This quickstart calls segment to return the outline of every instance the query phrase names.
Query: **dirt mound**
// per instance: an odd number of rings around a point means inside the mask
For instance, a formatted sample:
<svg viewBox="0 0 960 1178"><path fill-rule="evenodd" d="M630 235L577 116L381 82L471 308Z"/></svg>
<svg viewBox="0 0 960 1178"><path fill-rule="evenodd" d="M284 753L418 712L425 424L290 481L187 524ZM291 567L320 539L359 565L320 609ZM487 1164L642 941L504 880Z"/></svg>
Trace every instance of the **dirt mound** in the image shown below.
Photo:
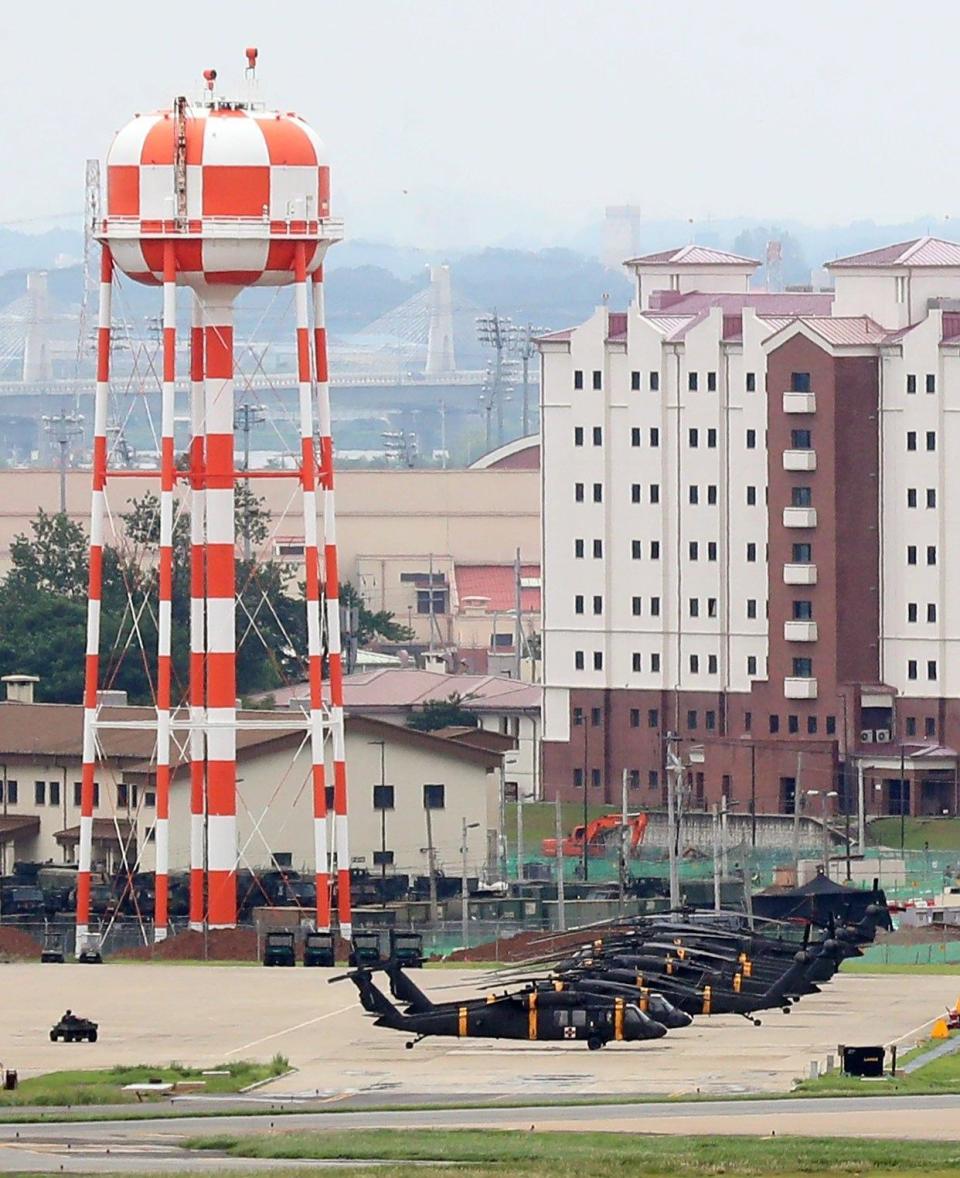
<svg viewBox="0 0 960 1178"><path fill-rule="evenodd" d="M188 930L167 938L159 944L119 950L114 957L131 960L181 961L190 960L244 961L256 961L258 957L256 932L252 929L222 929L209 931L206 935L201 931Z"/></svg>
<svg viewBox="0 0 960 1178"><path fill-rule="evenodd" d="M10 960L39 960L42 950L41 944L23 930L10 926L0 927L0 957Z"/></svg>

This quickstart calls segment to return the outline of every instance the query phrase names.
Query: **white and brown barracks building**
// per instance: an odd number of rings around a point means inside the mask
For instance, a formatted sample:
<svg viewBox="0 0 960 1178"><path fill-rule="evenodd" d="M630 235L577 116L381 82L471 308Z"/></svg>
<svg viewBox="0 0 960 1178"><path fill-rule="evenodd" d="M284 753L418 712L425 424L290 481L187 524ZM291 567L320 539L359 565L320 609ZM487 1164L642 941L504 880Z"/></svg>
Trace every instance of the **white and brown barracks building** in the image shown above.
<svg viewBox="0 0 960 1178"><path fill-rule="evenodd" d="M637 298L627 313L601 308L580 327L546 336L542 344L543 613L545 697L543 775L548 795L617 802L626 770L633 805L660 804L664 786L664 736L676 732L696 803L710 805L724 795L747 811L792 812L799 778L801 794L837 790L853 810L859 775L869 813L957 813L960 712L960 243L923 238L831 262L834 291L769 293L749 287L757 262L698 245L633 259Z"/></svg>

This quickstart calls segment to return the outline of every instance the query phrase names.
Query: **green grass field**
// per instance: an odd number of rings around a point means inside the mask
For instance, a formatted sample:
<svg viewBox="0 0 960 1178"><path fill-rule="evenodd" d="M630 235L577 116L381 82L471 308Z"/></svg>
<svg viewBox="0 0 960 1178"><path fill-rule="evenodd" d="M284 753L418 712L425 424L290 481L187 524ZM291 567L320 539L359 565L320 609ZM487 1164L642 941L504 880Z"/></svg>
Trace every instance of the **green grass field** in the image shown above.
<svg viewBox="0 0 960 1178"><path fill-rule="evenodd" d="M513 1178L610 1178L617 1175L742 1175L775 1174L788 1178L799 1174L946 1175L960 1167L960 1143L914 1142L844 1139L725 1137L674 1137L619 1133L524 1132L489 1130L425 1130L417 1129L311 1133L274 1133L246 1137L223 1135L195 1139L188 1143L194 1149L224 1150L234 1157L263 1158L384 1160L397 1163L386 1171L393 1176L417 1173L402 1162L443 1161L459 1175L509 1175ZM337 1174L361 1174L366 1170L337 1169Z"/></svg>
<svg viewBox="0 0 960 1178"><path fill-rule="evenodd" d="M960 818L908 818L904 819L904 848L910 850L923 850L926 843L930 850L960 850ZM887 817L870 822L867 829L868 840L871 844L900 848L901 821L899 817Z"/></svg>
<svg viewBox="0 0 960 1178"><path fill-rule="evenodd" d="M225 1094L237 1092L251 1084L280 1075L289 1068L286 1057L279 1055L265 1065L247 1060L218 1065L210 1070L225 1073L221 1075L204 1075L202 1069L186 1067L176 1063L163 1067L147 1065L125 1066L108 1069L70 1070L53 1072L22 1080L15 1092L0 1091L0 1107L21 1106L83 1106L110 1104L137 1103L137 1094L123 1091L124 1085L147 1082L155 1078L166 1082L181 1080L204 1081L204 1092Z"/></svg>

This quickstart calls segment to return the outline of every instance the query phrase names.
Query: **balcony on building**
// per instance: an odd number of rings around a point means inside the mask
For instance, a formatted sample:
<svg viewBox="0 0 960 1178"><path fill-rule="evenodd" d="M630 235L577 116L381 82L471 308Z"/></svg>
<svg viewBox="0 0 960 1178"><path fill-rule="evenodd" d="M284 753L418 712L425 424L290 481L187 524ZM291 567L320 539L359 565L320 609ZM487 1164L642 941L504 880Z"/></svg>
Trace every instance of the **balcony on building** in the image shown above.
<svg viewBox="0 0 960 1178"><path fill-rule="evenodd" d="M788 563L783 565L783 576L784 584L791 585L813 585L817 583L817 565L812 563Z"/></svg>
<svg viewBox="0 0 960 1178"><path fill-rule="evenodd" d="M817 622L805 620L786 620L784 624L784 640L791 642L815 642L818 637L818 629Z"/></svg>
<svg viewBox="0 0 960 1178"><path fill-rule="evenodd" d="M817 460L816 451L812 449L788 449L783 451L783 467L784 471L803 472L811 472L817 470Z"/></svg>
<svg viewBox="0 0 960 1178"><path fill-rule="evenodd" d="M817 679L812 677L785 677L784 682L784 695L786 699L805 700L813 700L817 698L818 690Z"/></svg>
<svg viewBox="0 0 960 1178"><path fill-rule="evenodd" d="M783 413L788 414L813 414L816 410L816 397L814 393L808 392L787 391L783 393Z"/></svg>
<svg viewBox="0 0 960 1178"><path fill-rule="evenodd" d="M810 507L784 507L783 512L783 527L788 528L814 528L817 524L817 509Z"/></svg>

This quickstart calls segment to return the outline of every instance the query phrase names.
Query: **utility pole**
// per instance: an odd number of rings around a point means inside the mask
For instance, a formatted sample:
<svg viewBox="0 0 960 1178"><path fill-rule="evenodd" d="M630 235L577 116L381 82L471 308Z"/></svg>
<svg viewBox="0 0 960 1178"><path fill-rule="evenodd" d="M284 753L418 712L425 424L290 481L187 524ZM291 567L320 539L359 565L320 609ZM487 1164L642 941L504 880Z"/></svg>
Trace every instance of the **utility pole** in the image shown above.
<svg viewBox="0 0 960 1178"><path fill-rule="evenodd" d="M380 752L380 825L381 883L381 906L386 908L386 817L385 794L385 740L373 740L370 744L379 746Z"/></svg>
<svg viewBox="0 0 960 1178"><path fill-rule="evenodd" d="M751 742L751 798L750 802L751 822L751 845L754 852L756 848L757 838L756 793L756 767L755 744Z"/></svg>
<svg viewBox="0 0 960 1178"><path fill-rule="evenodd" d="M721 847L721 870L723 879L727 879L729 875L727 851L728 843L728 820L729 806L726 794L721 797L720 827Z"/></svg>
<svg viewBox="0 0 960 1178"><path fill-rule="evenodd" d="M717 803L713 803L712 810L713 864L714 898L714 908L717 912L721 911L720 836L720 821Z"/></svg>
<svg viewBox="0 0 960 1178"><path fill-rule="evenodd" d="M52 416L44 415L41 419L44 430L52 439L59 448L58 462L59 468L59 513L65 515L67 510L66 489L66 477L71 439L82 436L84 419L82 415L61 410L59 414Z"/></svg>
<svg viewBox="0 0 960 1178"><path fill-rule="evenodd" d="M667 770L668 834L669 844L668 848L669 864L670 897L671 911L680 909L680 896L678 862L678 849L677 806L683 770L682 762L674 746L678 743L679 738L673 732L668 732L666 738Z"/></svg>
<svg viewBox="0 0 960 1178"><path fill-rule="evenodd" d="M519 683L522 677L522 656L523 634L521 610L522 598L522 586L520 548L518 547L515 554L514 574L515 588L515 676Z"/></svg>
<svg viewBox="0 0 960 1178"><path fill-rule="evenodd" d="M435 854L432 831L432 810L429 805L425 805L425 812L428 861L430 918L433 925L438 922L439 916L437 893Z"/></svg>
<svg viewBox="0 0 960 1178"><path fill-rule="evenodd" d="M517 336L516 346L522 365L522 403L521 436L525 437L529 436L531 428L530 422L529 389L529 362L536 354L536 337L544 332L544 328L535 328L528 322L525 327L521 329Z"/></svg>
<svg viewBox="0 0 960 1178"><path fill-rule="evenodd" d="M508 318L500 315L494 309L492 313L480 316L476 319L478 339L494 349L492 380L488 379L488 399L487 403L488 425L488 450L490 446L490 415L495 402L497 417L497 446L502 445L504 441L504 403L506 395L505 380L505 354L515 347L519 328Z"/></svg>
<svg viewBox="0 0 960 1178"><path fill-rule="evenodd" d="M627 846L628 832L627 820L628 798L628 770L623 768L621 778L621 821L619 845L619 861L618 916L622 919L624 915L625 905L625 893L628 864L627 860L628 852Z"/></svg>
<svg viewBox="0 0 960 1178"><path fill-rule="evenodd" d="M517 880L519 885L524 882L524 802L522 786L518 775L516 806L517 868Z"/></svg>
<svg viewBox="0 0 960 1178"><path fill-rule="evenodd" d="M562 932L566 931L565 906L564 846L562 811L560 796L558 791L555 798L555 833L557 849L557 868L558 930Z"/></svg>
<svg viewBox="0 0 960 1178"><path fill-rule="evenodd" d="M589 868L587 835L588 819L588 788L587 783L588 769L587 765L588 759L588 733L586 708L584 708L583 719L584 736L583 747L583 814L582 845L582 878L584 883L588 882Z"/></svg>
<svg viewBox="0 0 960 1178"><path fill-rule="evenodd" d="M243 471L249 473L250 463L250 435L253 427L266 421L264 406L245 401L236 407L234 429L240 429L243 435ZM248 563L252 558L252 545L250 531L250 482L248 477L245 482L243 537L244 559Z"/></svg>
<svg viewBox="0 0 960 1178"><path fill-rule="evenodd" d="M802 751L798 751L797 758L797 765L794 792L793 837L793 856L796 873L800 872L798 866L800 854L800 823L803 793L802 788L802 763L803 755ZM798 877L796 883L800 884Z"/></svg>
<svg viewBox="0 0 960 1178"><path fill-rule="evenodd" d="M461 856L461 933L464 950L468 948L469 932L469 896L468 873L468 830L478 827L479 823L468 823L466 817L462 817ZM428 832L430 827L428 817Z"/></svg>
<svg viewBox="0 0 960 1178"><path fill-rule="evenodd" d="M862 857L866 852L866 836L865 791L863 765L859 758L857 764L858 813L858 842L859 852Z"/></svg>

